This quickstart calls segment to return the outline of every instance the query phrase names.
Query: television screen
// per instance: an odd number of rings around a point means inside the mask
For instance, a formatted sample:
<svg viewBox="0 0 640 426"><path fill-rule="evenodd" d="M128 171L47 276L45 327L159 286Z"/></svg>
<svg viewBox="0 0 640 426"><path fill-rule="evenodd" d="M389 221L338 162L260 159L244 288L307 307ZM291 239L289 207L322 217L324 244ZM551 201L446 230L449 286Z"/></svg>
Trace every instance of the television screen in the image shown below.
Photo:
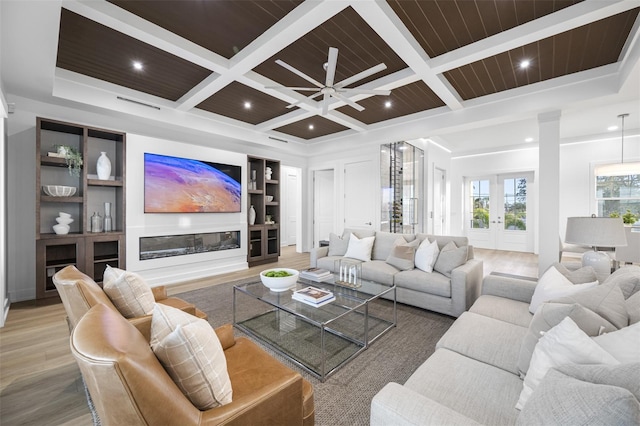
<svg viewBox="0 0 640 426"><path fill-rule="evenodd" d="M223 164L148 153L144 153L144 213L190 213L241 212L241 166Z"/></svg>

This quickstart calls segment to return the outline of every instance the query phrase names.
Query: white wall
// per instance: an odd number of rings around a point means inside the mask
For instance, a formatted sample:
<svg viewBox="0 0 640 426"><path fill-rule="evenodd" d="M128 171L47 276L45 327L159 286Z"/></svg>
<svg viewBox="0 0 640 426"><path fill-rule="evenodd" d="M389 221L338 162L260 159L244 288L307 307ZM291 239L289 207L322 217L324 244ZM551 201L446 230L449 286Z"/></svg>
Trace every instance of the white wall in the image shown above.
<svg viewBox="0 0 640 426"><path fill-rule="evenodd" d="M4 326L6 318L8 314L10 302L8 296L7 265L7 173L7 154L6 119L8 115L7 105L2 91L0 88L0 163L2 166L0 173L0 327Z"/></svg>
<svg viewBox="0 0 640 426"><path fill-rule="evenodd" d="M423 232L427 233L431 233L433 219L430 214L434 209L433 179L435 169L437 168L445 171L447 200L444 207L445 214L449 215L452 207L451 202L451 175L452 171L451 154L437 145L427 140L425 149L425 169L424 192L426 204L425 213L425 224ZM451 217L447 217L445 227L443 230L443 234L447 235L451 233Z"/></svg>

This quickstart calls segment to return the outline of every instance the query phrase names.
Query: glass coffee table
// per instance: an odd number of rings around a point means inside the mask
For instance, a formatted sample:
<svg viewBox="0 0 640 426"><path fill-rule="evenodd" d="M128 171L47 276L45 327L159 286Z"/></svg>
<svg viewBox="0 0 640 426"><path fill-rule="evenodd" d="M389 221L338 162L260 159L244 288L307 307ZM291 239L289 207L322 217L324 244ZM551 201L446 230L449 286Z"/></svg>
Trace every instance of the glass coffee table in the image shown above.
<svg viewBox="0 0 640 426"><path fill-rule="evenodd" d="M334 284L334 278L326 282L316 282L299 278L295 288L282 292L272 292L260 282L260 278L256 276L256 281L234 286L233 301L233 317L234 325L244 332L261 340L270 347L323 381L332 374L363 351L378 338L395 326L397 322L396 297L396 286L362 280L360 288L351 288ZM336 300L320 307L312 306L292 299L292 291L311 286L334 292ZM388 301L380 298L385 294L393 295Z"/></svg>

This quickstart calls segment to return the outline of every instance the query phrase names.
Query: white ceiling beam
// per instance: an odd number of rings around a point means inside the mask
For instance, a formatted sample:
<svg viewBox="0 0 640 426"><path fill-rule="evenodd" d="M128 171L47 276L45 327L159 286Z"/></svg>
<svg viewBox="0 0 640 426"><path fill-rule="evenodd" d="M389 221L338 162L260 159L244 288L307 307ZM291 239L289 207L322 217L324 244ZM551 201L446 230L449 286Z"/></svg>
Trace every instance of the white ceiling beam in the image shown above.
<svg viewBox="0 0 640 426"><path fill-rule="evenodd" d="M626 11L639 6L637 0L613 0L609 1L595 0L587 0L524 24L430 59L428 62L433 72L440 74L453 69L538 41Z"/></svg>
<svg viewBox="0 0 640 426"><path fill-rule="evenodd" d="M431 89L451 110L457 110L462 108L462 100L458 93L440 76L432 70L428 63L429 57L405 26L389 5L385 2L360 1L352 3L352 6L374 30L396 53Z"/></svg>

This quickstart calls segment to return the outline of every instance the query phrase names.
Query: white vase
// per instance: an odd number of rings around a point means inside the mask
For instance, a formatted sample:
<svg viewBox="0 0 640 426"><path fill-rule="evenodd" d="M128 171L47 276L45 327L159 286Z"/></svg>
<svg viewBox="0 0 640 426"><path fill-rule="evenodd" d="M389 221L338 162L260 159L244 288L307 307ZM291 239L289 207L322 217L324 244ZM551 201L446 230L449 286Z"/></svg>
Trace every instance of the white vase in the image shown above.
<svg viewBox="0 0 640 426"><path fill-rule="evenodd" d="M107 156L106 152L102 152L97 161L97 175L100 180L108 180L111 174L111 162Z"/></svg>
<svg viewBox="0 0 640 426"><path fill-rule="evenodd" d="M254 207L251 204L249 211L249 223L250 225L254 225L255 224L256 214Z"/></svg>

